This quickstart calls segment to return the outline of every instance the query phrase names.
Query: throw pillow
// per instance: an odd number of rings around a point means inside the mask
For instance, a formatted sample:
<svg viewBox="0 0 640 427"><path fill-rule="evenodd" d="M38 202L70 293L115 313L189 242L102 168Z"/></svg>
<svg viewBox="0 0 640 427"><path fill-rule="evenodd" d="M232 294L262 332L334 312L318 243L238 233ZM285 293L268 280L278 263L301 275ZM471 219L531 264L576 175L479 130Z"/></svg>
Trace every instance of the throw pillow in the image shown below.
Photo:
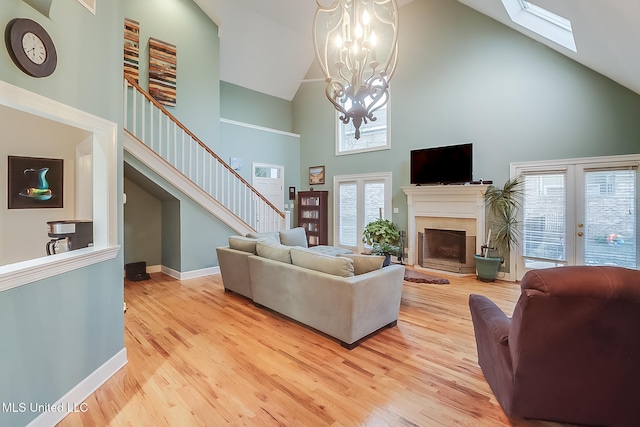
<svg viewBox="0 0 640 427"><path fill-rule="evenodd" d="M280 231L279 234L280 243L289 246L299 246L304 248L308 247L308 244L305 229L301 227L297 227L292 229Z"/></svg>
<svg viewBox="0 0 640 427"><path fill-rule="evenodd" d="M282 262L291 264L290 247L274 242L268 238L264 238L257 241L256 246L257 255L266 258Z"/></svg>
<svg viewBox="0 0 640 427"><path fill-rule="evenodd" d="M353 259L354 269L355 275L363 274L380 269L385 258L384 256L371 255L349 254L342 254L338 256Z"/></svg>
<svg viewBox="0 0 640 427"><path fill-rule="evenodd" d="M277 243L280 243L279 233L277 232L261 233L254 232L250 232L245 236L249 238L260 239L269 239Z"/></svg>
<svg viewBox="0 0 640 427"><path fill-rule="evenodd" d="M256 254L256 247L257 239L248 238L243 236L229 236L229 248L251 253Z"/></svg>
<svg viewBox="0 0 640 427"><path fill-rule="evenodd" d="M308 249L297 247L292 247L290 251L292 263L295 265L312 270L343 277L350 277L354 276L354 269L352 259L331 256L318 253Z"/></svg>

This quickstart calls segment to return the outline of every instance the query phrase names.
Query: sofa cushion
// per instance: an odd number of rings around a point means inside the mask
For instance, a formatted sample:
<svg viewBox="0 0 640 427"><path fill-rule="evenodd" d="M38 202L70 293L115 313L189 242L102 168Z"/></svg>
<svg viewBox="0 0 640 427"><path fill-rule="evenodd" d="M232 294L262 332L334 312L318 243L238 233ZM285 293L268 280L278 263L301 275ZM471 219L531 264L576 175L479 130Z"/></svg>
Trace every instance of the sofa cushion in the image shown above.
<svg viewBox="0 0 640 427"><path fill-rule="evenodd" d="M290 251L291 260L294 265L312 270L343 277L350 277L354 276L353 260L346 258L322 254L309 249L298 247L292 247Z"/></svg>
<svg viewBox="0 0 640 427"><path fill-rule="evenodd" d="M349 254L353 253L350 250L332 246L322 245L318 245L320 246L315 246L308 248L311 250L317 253L319 253L327 255L332 255L334 256L342 254Z"/></svg>
<svg viewBox="0 0 640 427"><path fill-rule="evenodd" d="M258 240L256 244L256 249L257 255L266 258L290 264L292 263L290 252L291 247L283 245L279 243L274 242L268 238L264 238Z"/></svg>
<svg viewBox="0 0 640 427"><path fill-rule="evenodd" d="M307 239L305 229L301 227L297 227L292 229L280 231L279 234L280 243L289 246L299 246L304 248L308 247Z"/></svg>
<svg viewBox="0 0 640 427"><path fill-rule="evenodd" d="M255 232L251 232L246 235L246 237L250 238L259 239L269 239L277 243L280 243L279 233L277 232L259 233Z"/></svg>
<svg viewBox="0 0 640 427"><path fill-rule="evenodd" d="M251 253L256 254L256 244L258 240L242 236L230 236L228 242L229 240L229 247L232 249L238 250Z"/></svg>
<svg viewBox="0 0 640 427"><path fill-rule="evenodd" d="M354 274L357 275L364 274L382 268L382 263L384 262L385 256L370 255L352 254L342 254L338 256L353 259L354 270Z"/></svg>

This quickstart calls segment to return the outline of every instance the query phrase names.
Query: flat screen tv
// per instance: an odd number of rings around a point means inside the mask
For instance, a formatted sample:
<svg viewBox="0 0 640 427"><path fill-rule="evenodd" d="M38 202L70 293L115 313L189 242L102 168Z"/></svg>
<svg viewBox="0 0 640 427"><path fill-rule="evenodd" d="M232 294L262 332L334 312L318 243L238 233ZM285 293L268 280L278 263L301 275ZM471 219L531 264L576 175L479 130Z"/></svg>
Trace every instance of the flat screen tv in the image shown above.
<svg viewBox="0 0 640 427"><path fill-rule="evenodd" d="M411 184L458 184L472 181L472 143L458 145L412 150L411 153L410 166Z"/></svg>

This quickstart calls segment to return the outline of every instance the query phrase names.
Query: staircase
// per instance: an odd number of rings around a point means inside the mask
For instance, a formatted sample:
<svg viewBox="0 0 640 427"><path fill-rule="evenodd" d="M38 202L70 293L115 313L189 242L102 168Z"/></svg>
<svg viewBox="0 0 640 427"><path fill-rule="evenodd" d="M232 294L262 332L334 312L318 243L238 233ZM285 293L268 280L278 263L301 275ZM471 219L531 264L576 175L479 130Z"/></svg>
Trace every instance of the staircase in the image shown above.
<svg viewBox="0 0 640 427"><path fill-rule="evenodd" d="M125 75L124 86L124 149L241 235L254 231L263 232L277 231L287 228L284 214L271 203L145 91L133 80Z"/></svg>

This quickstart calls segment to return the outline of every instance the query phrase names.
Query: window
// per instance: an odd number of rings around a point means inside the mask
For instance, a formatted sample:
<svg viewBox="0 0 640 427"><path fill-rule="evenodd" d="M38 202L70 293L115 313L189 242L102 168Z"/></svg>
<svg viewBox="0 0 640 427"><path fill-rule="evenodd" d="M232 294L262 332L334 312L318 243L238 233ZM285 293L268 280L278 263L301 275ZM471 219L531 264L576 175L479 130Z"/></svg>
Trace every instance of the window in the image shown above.
<svg viewBox="0 0 640 427"><path fill-rule="evenodd" d="M550 11L525 0L501 0L513 22L526 28L574 52L577 52L571 24L569 20Z"/></svg>
<svg viewBox="0 0 640 427"><path fill-rule="evenodd" d="M391 219L391 173L335 176L334 181L334 237L334 244L360 253L364 248L362 241L362 233L366 224L380 217Z"/></svg>
<svg viewBox="0 0 640 427"><path fill-rule="evenodd" d="M336 155L340 155L379 150L390 148L388 122L389 114L388 103L373 114L378 120L370 121L366 124L363 123L360 129L361 134L359 139L355 140L355 129L352 122L346 125L338 118L340 114L336 114L337 130ZM351 108L347 104L345 108Z"/></svg>
<svg viewBox="0 0 640 427"><path fill-rule="evenodd" d="M637 248L638 228L638 204L637 191L640 177L637 172L640 161L640 155L626 155L512 164L512 176L522 175L524 179L524 196L519 221L523 230L517 256L517 278L521 279L526 270L567 265L615 265L635 269L640 263L640 253Z"/></svg>

